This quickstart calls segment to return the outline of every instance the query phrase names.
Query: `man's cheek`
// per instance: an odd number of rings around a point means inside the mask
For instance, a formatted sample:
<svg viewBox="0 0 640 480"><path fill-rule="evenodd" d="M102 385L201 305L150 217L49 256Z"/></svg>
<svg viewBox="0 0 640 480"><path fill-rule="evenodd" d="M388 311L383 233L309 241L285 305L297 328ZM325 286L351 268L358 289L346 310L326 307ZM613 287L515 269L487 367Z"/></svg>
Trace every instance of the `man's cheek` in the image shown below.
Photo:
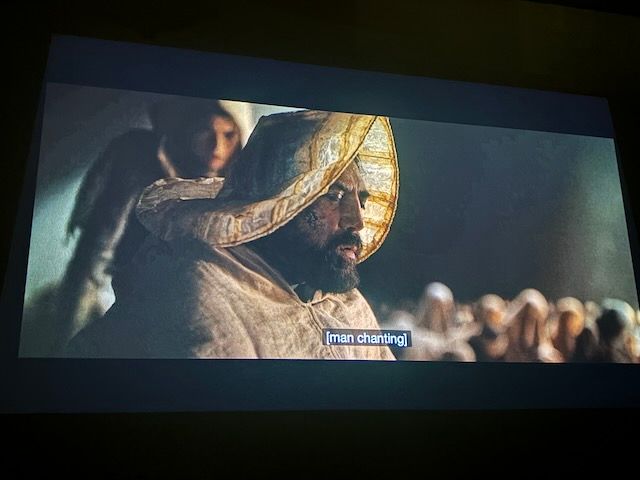
<svg viewBox="0 0 640 480"><path fill-rule="evenodd" d="M303 227L306 233L311 233L317 231L320 223L320 219L317 211L313 208L307 210L302 217L303 223Z"/></svg>
<svg viewBox="0 0 640 480"><path fill-rule="evenodd" d="M319 216L317 211L313 209L309 209L300 216L300 220L298 223L298 230L306 243L319 247L323 246L325 239L323 234L324 230L324 224L323 219Z"/></svg>

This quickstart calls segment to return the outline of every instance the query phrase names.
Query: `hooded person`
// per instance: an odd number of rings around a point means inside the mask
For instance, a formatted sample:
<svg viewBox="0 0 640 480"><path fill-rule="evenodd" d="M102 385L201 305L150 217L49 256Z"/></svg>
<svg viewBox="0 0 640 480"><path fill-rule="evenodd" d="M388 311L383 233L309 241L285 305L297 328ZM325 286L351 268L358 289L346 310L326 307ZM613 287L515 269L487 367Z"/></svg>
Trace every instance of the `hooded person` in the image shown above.
<svg viewBox="0 0 640 480"><path fill-rule="evenodd" d="M560 352L554 348L547 332L547 321L549 310L549 304L543 295L537 290L531 288L523 290L509 305L505 317L509 342L503 359L508 362L534 362L557 363L562 362L563 358Z"/></svg>
<svg viewBox="0 0 640 480"><path fill-rule="evenodd" d="M426 286L416 310L416 325L412 333L412 347L401 351L400 354L404 360L467 361L475 361L475 355L467 340L475 332L476 328L472 323L455 323L458 318L455 300L451 289L442 283L433 281Z"/></svg>
<svg viewBox="0 0 640 480"><path fill-rule="evenodd" d="M493 294L485 294L473 306L475 320L481 329L478 334L470 338L469 343L475 351L477 361L482 361L489 362L502 360L508 346L509 339L506 333L505 316L507 308L507 304L500 296Z"/></svg>
<svg viewBox="0 0 640 480"><path fill-rule="evenodd" d="M397 205L398 173L394 141L387 117L313 111L301 111L262 117L224 183L214 178L195 180L165 179L147 188L138 205L138 218L152 234L130 264L125 292L103 319L89 326L73 340L67 354L85 357L173 358L293 358L394 360L388 346L324 345L323 329L380 329L374 314L357 288L359 279L356 266L378 250L388 233Z"/></svg>
<svg viewBox="0 0 640 480"><path fill-rule="evenodd" d="M558 300L556 303L553 322L554 324L552 339L553 345L562 355L565 361L569 361L573 358L576 347L576 340L585 328L585 314L583 304L578 300L572 297L565 297Z"/></svg>
<svg viewBox="0 0 640 480"><path fill-rule="evenodd" d="M445 285L439 282L433 282L428 284L425 288L417 310L416 317L420 326L437 333L445 334L450 327L453 326L455 313L455 304L452 291Z"/></svg>
<svg viewBox="0 0 640 480"><path fill-rule="evenodd" d="M626 363L634 363L636 355L635 348L635 339L633 336L633 332L635 312L629 304L621 300L617 299L607 298L602 301L603 311L596 321L599 336L599 355L595 356L595 361L605 362Z"/></svg>
<svg viewBox="0 0 640 480"><path fill-rule="evenodd" d="M49 296L36 303L44 303L25 316L22 355L59 355L73 335L96 318L101 317L113 301L113 291L118 295L118 273L131 259L148 233L135 217L135 206L145 187L160 178L173 177L195 178L224 176L234 161L242 145L243 127L238 103L198 98L173 97L149 106L148 114L152 129L135 128L115 137L93 163L84 177L77 195L67 226L67 237L77 236L77 244L61 280L50 288Z"/></svg>

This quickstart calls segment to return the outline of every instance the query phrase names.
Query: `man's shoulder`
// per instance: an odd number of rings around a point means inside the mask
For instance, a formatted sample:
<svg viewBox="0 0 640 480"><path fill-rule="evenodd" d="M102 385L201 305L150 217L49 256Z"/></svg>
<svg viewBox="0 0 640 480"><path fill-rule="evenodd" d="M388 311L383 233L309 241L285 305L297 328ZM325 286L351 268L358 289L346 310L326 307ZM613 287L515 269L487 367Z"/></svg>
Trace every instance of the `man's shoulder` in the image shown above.
<svg viewBox="0 0 640 480"><path fill-rule="evenodd" d="M223 291L230 292L239 290L256 295L263 294L273 294L277 290L286 290L287 285L280 275L255 252L250 248L243 245L228 247L211 246L200 240L187 238L180 238L168 241L163 241L157 237L147 242L146 249L153 256L160 255L166 257L166 261L160 261L161 267L175 270L178 278L185 278L195 282L199 289ZM139 251L138 256L144 256L144 251ZM219 300L224 301L224 297Z"/></svg>
<svg viewBox="0 0 640 480"><path fill-rule="evenodd" d="M357 288L354 288L346 292L338 294L334 294L334 297L340 301L344 305L350 309L358 312L359 315L369 316L375 318L375 316L367 300Z"/></svg>
<svg viewBox="0 0 640 480"><path fill-rule="evenodd" d="M346 292L335 294L333 294L335 297L346 303L356 303L363 302L368 305L367 301L358 288L354 288Z"/></svg>

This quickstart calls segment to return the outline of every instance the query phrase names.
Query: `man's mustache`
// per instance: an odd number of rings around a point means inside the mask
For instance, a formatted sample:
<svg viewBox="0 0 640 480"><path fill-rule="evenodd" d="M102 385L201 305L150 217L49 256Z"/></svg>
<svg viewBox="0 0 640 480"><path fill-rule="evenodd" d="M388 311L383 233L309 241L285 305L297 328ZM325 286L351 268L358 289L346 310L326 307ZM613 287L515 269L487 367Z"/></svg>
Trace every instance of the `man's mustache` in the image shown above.
<svg viewBox="0 0 640 480"><path fill-rule="evenodd" d="M358 253L361 251L363 243L360 237L357 233L349 231L345 231L345 232L338 234L329 241L326 247L327 250L333 250L340 246L352 246L356 247Z"/></svg>

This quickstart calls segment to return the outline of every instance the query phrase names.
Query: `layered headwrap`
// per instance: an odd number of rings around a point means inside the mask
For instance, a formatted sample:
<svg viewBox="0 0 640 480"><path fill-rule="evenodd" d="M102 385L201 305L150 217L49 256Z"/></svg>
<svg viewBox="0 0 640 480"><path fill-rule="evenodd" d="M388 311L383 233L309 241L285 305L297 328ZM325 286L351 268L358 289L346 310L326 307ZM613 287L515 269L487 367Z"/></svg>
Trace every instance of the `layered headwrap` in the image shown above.
<svg viewBox="0 0 640 480"><path fill-rule="evenodd" d="M305 110L265 116L259 120L239 158L226 179L212 178L192 180L166 179L158 181L146 189L137 207L138 217L145 227L163 240L187 237L197 238L214 247L229 247L244 244L269 234L281 227L327 192L348 166L355 162L369 194L363 214L364 227L360 234L364 245L359 260L363 261L380 247L388 232L396 210L398 193L398 166L393 136L388 117Z"/></svg>

